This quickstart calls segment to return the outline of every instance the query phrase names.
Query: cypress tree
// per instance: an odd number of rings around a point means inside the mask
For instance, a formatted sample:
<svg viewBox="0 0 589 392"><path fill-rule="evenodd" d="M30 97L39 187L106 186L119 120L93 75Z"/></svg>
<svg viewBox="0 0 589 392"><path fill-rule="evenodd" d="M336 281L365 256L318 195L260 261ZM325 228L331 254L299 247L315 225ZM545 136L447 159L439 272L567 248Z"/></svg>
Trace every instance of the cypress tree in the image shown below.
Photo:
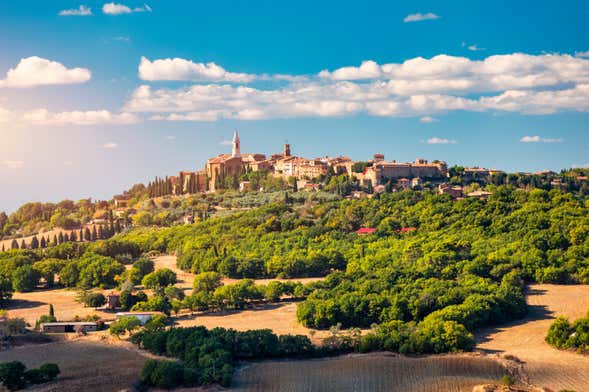
<svg viewBox="0 0 589 392"><path fill-rule="evenodd" d="M88 227L86 227L84 233L84 239L87 241L91 241L91 233Z"/></svg>
<svg viewBox="0 0 589 392"><path fill-rule="evenodd" d="M83 242L84 240L84 236L83 229L81 229L80 228L78 237L80 242Z"/></svg>
<svg viewBox="0 0 589 392"><path fill-rule="evenodd" d="M39 247L39 241L37 237L38 236L34 236L31 241L31 249L38 249Z"/></svg>
<svg viewBox="0 0 589 392"><path fill-rule="evenodd" d="M75 242L79 241L78 240L76 233L73 229L70 234L70 241Z"/></svg>
<svg viewBox="0 0 589 392"><path fill-rule="evenodd" d="M11 249L19 249L19 246L17 241L15 240L17 239L13 239L11 245Z"/></svg>
<svg viewBox="0 0 589 392"><path fill-rule="evenodd" d="M102 223L98 228L98 239L104 239L104 231Z"/></svg>
<svg viewBox="0 0 589 392"><path fill-rule="evenodd" d="M47 244L45 239L46 238L42 236L40 242L40 247L42 248L46 248Z"/></svg>
<svg viewBox="0 0 589 392"><path fill-rule="evenodd" d="M54 234L54 235L52 243L53 246L56 246L58 243L57 235Z"/></svg>
<svg viewBox="0 0 589 392"><path fill-rule="evenodd" d="M58 243L61 244L65 241L64 240L63 232L60 232L58 236Z"/></svg>
<svg viewBox="0 0 589 392"><path fill-rule="evenodd" d="M20 249L26 249L26 244L24 238L21 242Z"/></svg>
<svg viewBox="0 0 589 392"><path fill-rule="evenodd" d="M91 237L92 241L96 241L98 239L97 228L96 230L96 225L94 225L92 231Z"/></svg>
<svg viewBox="0 0 589 392"><path fill-rule="evenodd" d="M64 237L64 242L69 242L70 240L70 238L67 232L66 234L65 232Z"/></svg>
<svg viewBox="0 0 589 392"><path fill-rule="evenodd" d="M117 220L115 226L115 231L116 233L120 233L122 231L121 227L120 222L121 221Z"/></svg>
<svg viewBox="0 0 589 392"><path fill-rule="evenodd" d="M52 304L50 304L49 311L49 316L54 317L55 317L54 312L54 308Z"/></svg>

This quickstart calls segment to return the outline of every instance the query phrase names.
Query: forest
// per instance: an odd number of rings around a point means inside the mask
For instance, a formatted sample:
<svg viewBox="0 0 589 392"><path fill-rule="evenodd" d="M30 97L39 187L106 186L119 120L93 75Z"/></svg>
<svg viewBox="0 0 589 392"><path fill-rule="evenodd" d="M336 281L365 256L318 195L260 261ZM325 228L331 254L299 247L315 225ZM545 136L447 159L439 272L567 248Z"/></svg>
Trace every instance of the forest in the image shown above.
<svg viewBox="0 0 589 392"><path fill-rule="evenodd" d="M140 310L178 311L182 309L215 311L227 308L243 308L252 303L290 298L298 299L297 319L304 326L319 329L362 328L368 331L352 343L336 344L338 350L359 352L386 350L404 353L439 353L471 350L474 344L473 334L477 329L522 317L527 311L525 296L526 284L534 282L564 284L589 283L589 199L581 193L539 189L521 189L508 185L486 187L493 194L489 199L469 198L458 200L429 191L409 191L381 194L362 200L305 196L286 192L265 205L203 220L193 224L168 227L141 227L126 231L110 239L89 243L66 243L45 249L8 251L0 254L1 298L8 301L11 291L33 290L40 285L61 285L87 290L97 287L120 287L127 307ZM196 274L193 294L187 296L175 287L175 274L168 270L153 271L153 264L141 256L155 253L177 254L178 267ZM302 286L272 282L266 286L256 285L252 278L326 277L322 280ZM154 293L151 297L134 290L140 284ZM241 279L234 284L222 285L222 276ZM359 228L374 228L373 234L358 235ZM124 264L134 264L125 272Z"/></svg>

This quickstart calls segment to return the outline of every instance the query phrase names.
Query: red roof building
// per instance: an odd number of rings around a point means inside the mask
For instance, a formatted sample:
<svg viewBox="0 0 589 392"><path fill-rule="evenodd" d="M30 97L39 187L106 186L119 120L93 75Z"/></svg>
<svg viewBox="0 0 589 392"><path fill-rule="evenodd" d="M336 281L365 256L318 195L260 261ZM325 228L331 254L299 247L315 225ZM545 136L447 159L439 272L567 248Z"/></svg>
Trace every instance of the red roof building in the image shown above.
<svg viewBox="0 0 589 392"><path fill-rule="evenodd" d="M375 233L377 229L375 228L361 228L355 232L357 233L355 234L360 235L367 235Z"/></svg>

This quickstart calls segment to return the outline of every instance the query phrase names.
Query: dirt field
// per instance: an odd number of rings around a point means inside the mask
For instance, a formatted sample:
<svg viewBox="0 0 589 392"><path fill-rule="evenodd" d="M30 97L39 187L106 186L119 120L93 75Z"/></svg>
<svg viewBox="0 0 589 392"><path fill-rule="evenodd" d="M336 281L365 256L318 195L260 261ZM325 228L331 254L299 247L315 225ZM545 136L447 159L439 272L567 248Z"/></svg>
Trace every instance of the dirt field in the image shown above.
<svg viewBox="0 0 589 392"><path fill-rule="evenodd" d="M41 345L33 345L15 348L8 351L0 351L0 362L16 360L22 361L29 367L37 367L46 362L58 363L61 373L57 381L36 387L28 390L43 391L70 392L77 391L116 391L127 388L136 380L147 357L125 344L116 345L85 339L80 340L59 342Z"/></svg>
<svg viewBox="0 0 589 392"><path fill-rule="evenodd" d="M24 318L33 327L40 316L49 312L49 304L53 304L55 313L56 319L67 321L72 320L76 316L83 317L89 315L96 314L100 316L105 320L111 320L115 318L115 312L106 312L90 308L86 308L81 304L75 301L77 293L75 290L64 289L50 290L36 291L28 293L13 293L13 299L9 302L8 309L10 317ZM105 294L112 290L105 290Z"/></svg>
<svg viewBox="0 0 589 392"><path fill-rule="evenodd" d="M285 303L264 306L254 310L234 311L228 311L221 313L197 314L193 316L187 315L181 316L176 320L179 326L187 327L190 326L204 326L210 329L217 327L230 328L238 330L263 329L271 329L277 334L295 334L305 335L311 337L314 342L319 343L321 339L328 336L330 332L324 331L315 331L315 333L299 324L296 319L296 303Z"/></svg>
<svg viewBox="0 0 589 392"><path fill-rule="evenodd" d="M589 308L589 285L572 285L568 286L556 285L532 285L529 290L528 297L528 302L531 307L530 312L527 318L503 327L484 331L477 336L479 342L478 347L490 353L512 354L524 362L523 370L529 378L529 382L537 386L547 387L557 391L563 389L570 389L578 391L589 391L589 357L570 352L556 350L543 341L554 318L560 315L568 316L572 320L584 316Z"/></svg>
<svg viewBox="0 0 589 392"><path fill-rule="evenodd" d="M263 391L272 392L296 392L300 391L329 392L334 391L343 392L348 391L395 392L399 391L440 392L471 392L475 385L496 382L506 373L503 367L491 359L473 356L460 356L456 355L418 358L410 358L386 354L372 354L370 355L355 355L323 360L263 362L247 365L236 373L232 390L243 392Z"/></svg>

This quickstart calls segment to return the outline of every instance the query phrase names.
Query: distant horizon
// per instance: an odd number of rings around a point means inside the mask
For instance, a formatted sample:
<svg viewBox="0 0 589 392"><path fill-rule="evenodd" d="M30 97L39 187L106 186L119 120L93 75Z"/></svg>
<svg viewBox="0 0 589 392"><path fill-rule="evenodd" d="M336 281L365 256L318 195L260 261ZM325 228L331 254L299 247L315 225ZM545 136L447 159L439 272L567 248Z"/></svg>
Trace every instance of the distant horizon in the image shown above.
<svg viewBox="0 0 589 392"><path fill-rule="evenodd" d="M207 158L229 150L225 144L236 127L242 136L243 151L273 153L288 139L295 155L309 157L343 155L362 161L380 151L390 160L411 161L418 157L443 160L452 165L480 166L512 172L558 171L573 167L589 167L589 42L585 36L589 5L581 0L568 0L556 7L546 0L530 4L505 1L465 4L457 0L359 4L350 1L314 2L306 0L282 5L236 1L180 5L161 0L121 2L63 0L35 2L34 8L27 2L3 1L0 8L0 211L12 211L28 201L78 200L89 194L101 200L158 176L173 175L182 170L201 170Z"/></svg>

